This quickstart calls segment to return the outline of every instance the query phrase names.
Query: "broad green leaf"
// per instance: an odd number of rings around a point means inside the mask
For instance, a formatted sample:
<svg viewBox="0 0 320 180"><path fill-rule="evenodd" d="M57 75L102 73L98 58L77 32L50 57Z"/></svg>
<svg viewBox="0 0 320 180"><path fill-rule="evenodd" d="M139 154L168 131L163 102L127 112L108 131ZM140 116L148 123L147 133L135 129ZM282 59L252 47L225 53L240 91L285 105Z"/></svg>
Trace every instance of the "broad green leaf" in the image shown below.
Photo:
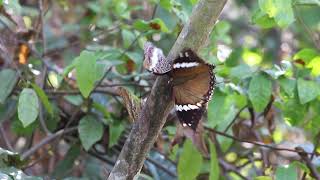
<svg viewBox="0 0 320 180"><path fill-rule="evenodd" d="M249 49L247 49L243 51L242 56L243 60L246 64L250 66L254 66L258 65L262 62L263 58L262 60L262 55L256 52L248 50Z"/></svg>
<svg viewBox="0 0 320 180"><path fill-rule="evenodd" d="M275 4L275 7L277 7L277 11L275 16L275 20L279 26L283 28L289 26L295 20L292 5L292 0L273 0Z"/></svg>
<svg viewBox="0 0 320 180"><path fill-rule="evenodd" d="M173 8L171 0L160 0L159 4L160 4L161 7L169 11Z"/></svg>
<svg viewBox="0 0 320 180"><path fill-rule="evenodd" d="M75 161L79 155L80 153L80 149L78 145L72 145L69 149L63 160L58 162L56 166L55 167L54 171L52 174L53 177L57 179L61 179L62 178L69 173L73 166Z"/></svg>
<svg viewBox="0 0 320 180"><path fill-rule="evenodd" d="M159 29L154 29L156 28L152 27L152 24L156 24L160 26L160 30L163 32L168 33L169 31L168 27L166 25L163 21L163 20L159 18L154 18L156 19L151 20L149 24L152 28L153 29L157 30Z"/></svg>
<svg viewBox="0 0 320 180"><path fill-rule="evenodd" d="M188 141L185 141L181 155L179 159L178 166L178 174L179 180L187 180L196 179L197 176L200 172L202 164L202 157L190 140L186 140Z"/></svg>
<svg viewBox="0 0 320 180"><path fill-rule="evenodd" d="M224 94L219 91L216 91L213 96L214 97L211 98L215 100L210 101L208 107L208 120L209 126L213 128L218 125L221 124L223 124L227 122L231 119L233 119L236 114L236 109L234 104L235 102L232 96L228 96Z"/></svg>
<svg viewBox="0 0 320 180"><path fill-rule="evenodd" d="M262 28L271 28L277 25L274 19L274 18L269 17L266 13L262 12L260 9L258 10L252 15L252 19L251 19L253 23L258 25Z"/></svg>
<svg viewBox="0 0 320 180"><path fill-rule="evenodd" d="M298 95L295 93L294 97L290 98L287 100L285 102L282 106L281 109L283 112L284 116L284 120L291 125L297 125L304 120L304 117L306 113L306 106L299 103Z"/></svg>
<svg viewBox="0 0 320 180"><path fill-rule="evenodd" d="M301 104L304 104L313 100L318 96L320 95L320 85L314 81L310 81L299 78L297 82L297 86L299 98Z"/></svg>
<svg viewBox="0 0 320 180"><path fill-rule="evenodd" d="M290 165L286 167L282 166L280 166L276 169L276 173L275 177L277 177L274 179L279 180L297 180L298 178L298 176L296 168L294 165L290 164Z"/></svg>
<svg viewBox="0 0 320 180"><path fill-rule="evenodd" d="M10 69L2 69L4 70L0 71L0 80L1 84L0 89L0 103L3 104L12 91L18 79L16 72Z"/></svg>
<svg viewBox="0 0 320 180"><path fill-rule="evenodd" d="M144 31L150 30L151 29L148 22L147 22L143 20L137 19L139 20L137 20L133 23L133 27L138 30L143 32Z"/></svg>
<svg viewBox="0 0 320 180"><path fill-rule="evenodd" d="M22 123L24 127L26 127L36 120L37 117L39 112L39 107L38 98L35 91L33 89L25 88L20 94L19 98L18 107L18 115L19 119Z"/></svg>
<svg viewBox="0 0 320 180"><path fill-rule="evenodd" d="M276 0L259 0L259 6L262 11L267 14L270 18L274 18L275 22L281 27L283 28L286 27L291 24L294 20L294 15L292 5L292 0L280 0L282 1Z"/></svg>
<svg viewBox="0 0 320 180"><path fill-rule="evenodd" d="M294 79L289 79L283 76L278 79L280 81L278 81L280 85L281 89L283 89L285 93L286 93L291 97L295 96L294 95L294 94L296 87L296 80Z"/></svg>
<svg viewBox="0 0 320 180"><path fill-rule="evenodd" d="M252 77L251 81L250 81L248 93L249 98L252 103L254 109L258 112L262 112L267 105L270 99L272 92L272 83L271 81L266 74L262 73L260 73Z"/></svg>
<svg viewBox="0 0 320 180"><path fill-rule="evenodd" d="M219 180L220 174L219 160L218 160L215 146L210 140L210 159L211 157L210 162L210 173L209 180Z"/></svg>
<svg viewBox="0 0 320 180"><path fill-rule="evenodd" d="M42 102L47 111L51 114L49 115L53 115L53 108L49 100L47 95L45 93L39 86L33 83L31 83L31 85L35 91Z"/></svg>
<svg viewBox="0 0 320 180"><path fill-rule="evenodd" d="M123 43L125 48L128 48L134 40L135 38L135 36L133 32L126 29L123 29L121 32Z"/></svg>
<svg viewBox="0 0 320 180"><path fill-rule="evenodd" d="M277 9L274 4L274 1L272 0L259 0L258 3L259 1L259 6L262 11L269 15L269 17L274 17L276 15Z"/></svg>
<svg viewBox="0 0 320 180"><path fill-rule="evenodd" d="M103 125L94 118L93 116L87 115L81 119L79 123L78 130L81 142L85 150L88 151L94 143L95 143L102 138L103 132Z"/></svg>
<svg viewBox="0 0 320 180"><path fill-rule="evenodd" d="M253 68L252 70L251 67L246 64L243 64L236 66L231 69L230 72L230 76L237 79L243 79L247 78L251 76L253 72Z"/></svg>
<svg viewBox="0 0 320 180"><path fill-rule="evenodd" d="M109 148L116 144L118 141L122 133L125 128L121 123L116 123L118 124L114 124L110 125L109 138Z"/></svg>
<svg viewBox="0 0 320 180"><path fill-rule="evenodd" d="M299 51L299 52L294 55L293 59L296 60L300 59L304 61L305 63L309 63L312 59L316 57L318 53L317 52L317 51L313 49L306 48Z"/></svg>
<svg viewBox="0 0 320 180"><path fill-rule="evenodd" d="M97 75L96 74L96 62L97 58L94 53L95 52L88 51L84 51L74 60L77 61L78 61L76 65L76 75L77 83L79 87L81 93L86 99L90 94L92 90L93 90Z"/></svg>
<svg viewBox="0 0 320 180"><path fill-rule="evenodd" d="M320 56L315 56L317 57L313 58L307 66L307 68L311 68L312 70L311 69L311 74L314 76L319 76L320 74Z"/></svg>

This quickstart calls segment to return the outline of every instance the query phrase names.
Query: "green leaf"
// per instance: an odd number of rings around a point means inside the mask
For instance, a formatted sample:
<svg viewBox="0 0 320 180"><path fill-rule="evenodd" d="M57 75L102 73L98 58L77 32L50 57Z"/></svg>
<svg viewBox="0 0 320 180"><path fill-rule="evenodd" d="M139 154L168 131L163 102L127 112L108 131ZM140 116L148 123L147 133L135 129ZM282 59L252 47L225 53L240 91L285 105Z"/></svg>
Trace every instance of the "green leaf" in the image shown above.
<svg viewBox="0 0 320 180"><path fill-rule="evenodd" d="M307 68L311 68L312 69L311 74L314 76L319 76L320 74L320 56L315 56L317 57L313 58L307 66Z"/></svg>
<svg viewBox="0 0 320 180"><path fill-rule="evenodd" d="M150 21L150 25L151 27L151 23L156 24L160 26L160 30L163 32L168 33L169 31L168 27L166 25L163 21L163 20L159 18L156 18Z"/></svg>
<svg viewBox="0 0 320 180"><path fill-rule="evenodd" d="M274 179L279 180L294 180L298 179L298 177L296 167L291 164L288 167L280 166L276 169L276 173L275 177L277 177Z"/></svg>
<svg viewBox="0 0 320 180"><path fill-rule="evenodd" d="M252 23L259 25L262 28L271 28L277 25L274 19L274 18L269 17L268 14L267 14L263 12L260 9L258 10L252 15L252 20L251 18Z"/></svg>
<svg viewBox="0 0 320 180"><path fill-rule="evenodd" d="M133 23L133 27L138 30L143 32L144 31L150 30L151 29L148 22L147 22L143 20L137 19L139 20L137 20Z"/></svg>
<svg viewBox="0 0 320 180"><path fill-rule="evenodd" d="M86 51L82 51L80 55L75 60L79 62L76 65L76 73L77 83L79 87L81 93L86 99L90 94L92 90L93 90L97 75L96 74L96 62L97 58L94 53L95 52Z"/></svg>
<svg viewBox="0 0 320 180"><path fill-rule="evenodd" d="M53 115L53 108L48 98L48 97L42 89L37 85L33 83L31 83L31 85L39 97L47 111L51 114L49 115Z"/></svg>
<svg viewBox="0 0 320 180"><path fill-rule="evenodd" d="M0 103L3 104L12 91L15 86L16 82L17 84L18 77L16 76L16 72L10 69L2 69L4 70L0 71L0 80L1 84L0 89Z"/></svg>
<svg viewBox="0 0 320 180"><path fill-rule="evenodd" d="M234 105L234 99L232 96L228 96L220 92L221 91L216 91L213 96L214 97L211 98L215 100L210 101L208 107L208 120L209 126L213 128L218 125L221 124L223 124L233 119L236 114L237 111Z"/></svg>
<svg viewBox="0 0 320 180"><path fill-rule="evenodd" d="M291 125L297 125L301 122L302 122L306 113L306 106L300 104L297 93L295 93L294 97L290 98L287 100L285 102L282 106L281 109L283 112L284 116L284 120Z"/></svg>
<svg viewBox="0 0 320 180"><path fill-rule="evenodd" d="M271 81L266 74L262 73L260 73L252 77L251 81L250 81L248 93L249 98L252 103L254 109L258 112L262 112L269 102L272 92L272 83Z"/></svg>
<svg viewBox="0 0 320 180"><path fill-rule="evenodd" d="M269 17L274 17L276 15L277 9L274 4L274 1L272 0L259 0L258 3L259 1L259 6L261 10L267 14L268 14Z"/></svg>
<svg viewBox="0 0 320 180"><path fill-rule="evenodd" d="M178 174L179 180L185 180L196 179L197 176L200 172L202 164L202 157L201 155L194 146L190 140L186 140L183 147L183 150L179 159L178 166Z"/></svg>
<svg viewBox="0 0 320 180"><path fill-rule="evenodd" d="M37 117L39 112L39 105L38 98L34 90L33 89L25 88L24 88L19 97L18 108L18 115L19 119L22 123L24 127L26 127L36 120Z"/></svg>
<svg viewBox="0 0 320 180"><path fill-rule="evenodd" d="M279 26L283 28L286 27L291 24L294 20L294 15L292 7L292 0L280 0L282 1L276 0L259 0L259 6L262 11L267 14L270 18L274 18L276 22Z"/></svg>
<svg viewBox="0 0 320 180"><path fill-rule="evenodd" d="M173 6L171 2L171 0L160 0L159 4L160 4L161 7L169 11L173 8Z"/></svg>
<svg viewBox="0 0 320 180"><path fill-rule="evenodd" d="M109 140L109 148L116 144L118 141L122 133L125 128L121 123L116 123L118 124L114 124L110 125Z"/></svg>
<svg viewBox="0 0 320 180"><path fill-rule="evenodd" d="M210 173L209 180L219 180L220 174L219 160L218 160L215 146L210 140L210 159L211 157L210 162L211 169L210 167Z"/></svg>
<svg viewBox="0 0 320 180"><path fill-rule="evenodd" d="M279 26L283 28L289 26L295 20L292 5L292 0L273 0L275 4L275 7L277 7L277 11L275 16L275 20Z"/></svg>
<svg viewBox="0 0 320 180"><path fill-rule="evenodd" d="M297 82L297 86L299 98L301 104L304 104L313 100L319 95L320 95L320 88L319 84L314 81L310 81L299 78Z"/></svg>
<svg viewBox="0 0 320 180"><path fill-rule="evenodd" d="M81 142L85 150L88 151L94 143L95 143L102 138L103 132L103 125L92 116L88 115L81 119L79 125L78 130Z"/></svg>
<svg viewBox="0 0 320 180"><path fill-rule="evenodd" d="M121 32L123 43L125 48L128 48L134 40L136 38L133 32L126 29L123 29Z"/></svg>
<svg viewBox="0 0 320 180"><path fill-rule="evenodd" d="M294 55L293 59L296 60L300 59L304 61L305 63L309 63L312 59L316 57L318 53L317 52L316 50L307 48L304 48Z"/></svg>
<svg viewBox="0 0 320 180"><path fill-rule="evenodd" d="M278 81L280 85L282 91L282 89L283 89L285 93L291 97L295 96L294 95L294 94L296 87L296 80L294 79L289 79L283 76L278 79L280 81Z"/></svg>

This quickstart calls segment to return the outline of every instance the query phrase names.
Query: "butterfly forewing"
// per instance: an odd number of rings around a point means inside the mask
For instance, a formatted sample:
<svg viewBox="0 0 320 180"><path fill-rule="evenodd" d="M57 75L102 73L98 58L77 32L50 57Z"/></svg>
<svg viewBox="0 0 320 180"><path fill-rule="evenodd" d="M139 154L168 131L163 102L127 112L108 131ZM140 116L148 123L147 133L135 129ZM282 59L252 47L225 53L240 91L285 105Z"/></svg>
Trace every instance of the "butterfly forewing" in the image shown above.
<svg viewBox="0 0 320 180"><path fill-rule="evenodd" d="M173 92L175 100L175 106L178 117L183 126L188 126L195 130L201 118L207 107L207 104L211 97L214 86L215 81L213 71L213 66L206 63L194 53L190 50L186 50L181 52L178 58L174 60L172 73L173 85Z"/></svg>

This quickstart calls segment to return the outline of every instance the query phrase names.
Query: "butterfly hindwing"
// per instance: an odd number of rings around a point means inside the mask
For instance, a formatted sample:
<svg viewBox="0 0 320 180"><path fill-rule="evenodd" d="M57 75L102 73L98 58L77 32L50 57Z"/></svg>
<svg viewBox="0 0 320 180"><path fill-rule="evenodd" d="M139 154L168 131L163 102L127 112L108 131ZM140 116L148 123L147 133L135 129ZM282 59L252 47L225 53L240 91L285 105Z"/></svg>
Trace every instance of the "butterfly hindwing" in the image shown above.
<svg viewBox="0 0 320 180"><path fill-rule="evenodd" d="M199 57L191 50L185 50L180 53L178 57L174 60L172 74L174 87L173 88L173 92L175 100L175 108L179 119L183 126L187 126L195 130L201 118L207 107L207 103L211 98L215 82L213 71L213 65L208 64Z"/></svg>

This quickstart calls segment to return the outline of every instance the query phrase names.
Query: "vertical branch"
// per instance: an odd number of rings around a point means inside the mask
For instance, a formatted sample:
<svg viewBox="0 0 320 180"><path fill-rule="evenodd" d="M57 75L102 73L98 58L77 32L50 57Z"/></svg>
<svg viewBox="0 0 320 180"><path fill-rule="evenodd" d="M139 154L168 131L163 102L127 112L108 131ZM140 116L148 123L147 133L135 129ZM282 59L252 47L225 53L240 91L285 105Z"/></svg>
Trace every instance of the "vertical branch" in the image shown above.
<svg viewBox="0 0 320 180"><path fill-rule="evenodd" d="M141 111L138 119L135 123L112 171L109 176L108 180L121 179L134 179L139 173L143 165L145 158L160 132L165 122L166 118L173 106L173 103L171 94L172 86L169 82L170 78L166 75L158 77L152 89L151 93ZM207 39L225 4L227 0L200 0L194 8L189 21L184 27L177 40L171 50L167 58L171 62L183 48L190 48L197 52Z"/></svg>
<svg viewBox="0 0 320 180"><path fill-rule="evenodd" d="M43 88L44 90L47 77L47 67L44 61L45 61L46 47L46 39L44 29L44 15L45 17L44 8L44 0L39 0L39 9L41 28L41 34L43 53L41 57L42 59L42 74L39 85L42 90ZM44 108L40 100L39 101L39 118L42 129L44 130L46 134L51 134L46 125L44 117Z"/></svg>

